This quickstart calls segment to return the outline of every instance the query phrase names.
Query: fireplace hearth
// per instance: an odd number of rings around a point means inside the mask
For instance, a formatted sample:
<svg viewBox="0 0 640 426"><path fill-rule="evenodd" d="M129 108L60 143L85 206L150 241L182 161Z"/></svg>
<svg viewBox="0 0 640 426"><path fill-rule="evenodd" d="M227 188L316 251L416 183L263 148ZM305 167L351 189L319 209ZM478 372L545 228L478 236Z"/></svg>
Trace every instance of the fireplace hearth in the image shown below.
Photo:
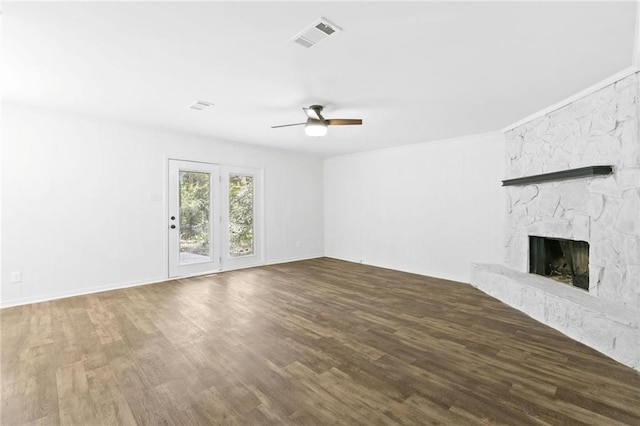
<svg viewBox="0 0 640 426"><path fill-rule="evenodd" d="M559 282L586 290L589 290L589 246L588 242L562 239L558 239L534 236L529 236L529 252L530 256L529 269L531 273L546 276Z"/></svg>

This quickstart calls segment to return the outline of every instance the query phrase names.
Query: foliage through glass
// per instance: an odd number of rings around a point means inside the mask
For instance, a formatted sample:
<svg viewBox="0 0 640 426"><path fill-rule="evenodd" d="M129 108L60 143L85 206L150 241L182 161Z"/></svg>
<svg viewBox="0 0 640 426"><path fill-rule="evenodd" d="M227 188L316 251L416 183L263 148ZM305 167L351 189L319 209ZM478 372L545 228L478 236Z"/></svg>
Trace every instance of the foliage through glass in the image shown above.
<svg viewBox="0 0 640 426"><path fill-rule="evenodd" d="M209 230L210 208L210 174L202 172L180 171L180 251L180 264L192 263L209 260L210 256L210 234Z"/></svg>
<svg viewBox="0 0 640 426"><path fill-rule="evenodd" d="M229 175L229 182L229 256L236 257L250 255L254 254L254 180L253 176L243 175Z"/></svg>

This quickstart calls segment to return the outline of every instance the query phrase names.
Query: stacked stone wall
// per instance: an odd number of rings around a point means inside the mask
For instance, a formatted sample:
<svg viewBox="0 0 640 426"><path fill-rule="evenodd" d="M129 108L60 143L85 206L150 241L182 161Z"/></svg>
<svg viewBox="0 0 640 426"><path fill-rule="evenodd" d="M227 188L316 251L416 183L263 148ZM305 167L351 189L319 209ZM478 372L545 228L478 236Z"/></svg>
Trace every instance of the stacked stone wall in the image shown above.
<svg viewBox="0 0 640 426"><path fill-rule="evenodd" d="M614 173L606 177L584 178L531 185L507 187L506 206L507 211L506 250L506 265L522 272L528 272L528 235L588 241L590 245L590 294L640 309L640 199L639 78L637 73L621 80L560 109L508 131L506 135L506 178L514 178L596 165L614 165Z"/></svg>

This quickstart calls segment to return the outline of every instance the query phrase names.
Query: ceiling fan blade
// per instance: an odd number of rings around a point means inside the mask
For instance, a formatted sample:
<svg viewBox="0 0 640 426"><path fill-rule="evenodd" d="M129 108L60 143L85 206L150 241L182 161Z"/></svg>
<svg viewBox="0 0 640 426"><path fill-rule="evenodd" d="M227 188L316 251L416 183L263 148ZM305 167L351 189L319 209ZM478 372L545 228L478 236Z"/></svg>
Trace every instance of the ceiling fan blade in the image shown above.
<svg viewBox="0 0 640 426"><path fill-rule="evenodd" d="M271 126L271 128L279 128L286 127L297 126L304 125L307 123L305 122L301 123L287 124L281 125Z"/></svg>
<svg viewBox="0 0 640 426"><path fill-rule="evenodd" d="M363 121L362 119L327 119L326 122L329 125L360 125L364 122Z"/></svg>
<svg viewBox="0 0 640 426"><path fill-rule="evenodd" d="M303 106L303 110L309 119L310 118L316 120L322 120L322 117L319 112L318 109L314 108L304 108Z"/></svg>

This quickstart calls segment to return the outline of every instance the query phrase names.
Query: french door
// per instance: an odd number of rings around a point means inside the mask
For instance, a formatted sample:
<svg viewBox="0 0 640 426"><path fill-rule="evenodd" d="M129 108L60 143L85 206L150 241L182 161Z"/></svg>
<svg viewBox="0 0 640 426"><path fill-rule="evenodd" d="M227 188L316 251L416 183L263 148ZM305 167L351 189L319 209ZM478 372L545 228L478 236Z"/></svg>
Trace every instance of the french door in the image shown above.
<svg viewBox="0 0 640 426"><path fill-rule="evenodd" d="M220 270L219 235L220 231L219 214L219 167L213 164L185 161L169 160L169 192L168 196L169 206L169 276L173 277L193 275Z"/></svg>
<svg viewBox="0 0 640 426"><path fill-rule="evenodd" d="M195 275L218 271L258 265L262 263L261 170L220 166L215 164L176 160L169 160L168 208L169 230L169 277L175 277Z"/></svg>

